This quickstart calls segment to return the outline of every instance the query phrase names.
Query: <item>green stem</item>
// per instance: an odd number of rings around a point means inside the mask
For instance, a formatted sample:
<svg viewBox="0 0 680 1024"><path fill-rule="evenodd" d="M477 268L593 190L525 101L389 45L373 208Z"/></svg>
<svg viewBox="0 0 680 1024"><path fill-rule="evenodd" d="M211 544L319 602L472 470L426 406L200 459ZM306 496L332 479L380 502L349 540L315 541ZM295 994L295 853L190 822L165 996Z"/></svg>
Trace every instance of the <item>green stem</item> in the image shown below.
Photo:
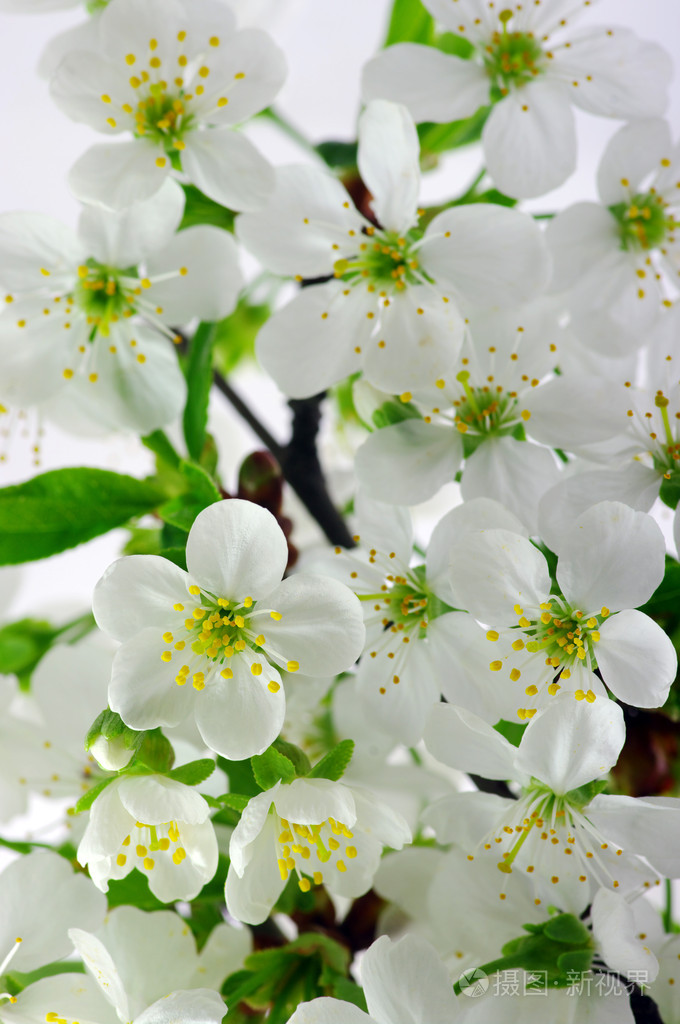
<svg viewBox="0 0 680 1024"><path fill-rule="evenodd" d="M96 628L96 623L92 614L89 612L67 623L55 631L55 637L61 637L63 641L71 644L78 641Z"/></svg>
<svg viewBox="0 0 680 1024"><path fill-rule="evenodd" d="M514 956L498 958L480 966L468 969L461 977L465 979L467 975L471 975L473 972L482 971L487 976L504 970L516 968L521 968L523 965L522 959ZM459 978L453 987L454 993L459 996L462 990Z"/></svg>
<svg viewBox="0 0 680 1024"><path fill-rule="evenodd" d="M672 888L672 882L670 879L666 879L665 884L665 904L662 916L664 929L666 933L673 933L673 911Z"/></svg>

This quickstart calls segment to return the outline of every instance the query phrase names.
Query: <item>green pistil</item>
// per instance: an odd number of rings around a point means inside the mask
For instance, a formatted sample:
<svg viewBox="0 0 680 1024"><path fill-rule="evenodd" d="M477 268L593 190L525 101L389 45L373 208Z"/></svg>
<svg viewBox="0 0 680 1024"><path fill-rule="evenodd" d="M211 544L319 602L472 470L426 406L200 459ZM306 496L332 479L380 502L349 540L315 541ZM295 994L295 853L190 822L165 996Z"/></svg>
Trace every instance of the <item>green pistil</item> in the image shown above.
<svg viewBox="0 0 680 1024"><path fill-rule="evenodd" d="M124 271L101 264L93 259L89 259L78 268L78 281L73 292L73 300L86 315L93 326L104 335L109 334L109 325L124 316L129 316L134 310L134 291L121 285L120 276L129 273L135 273L134 268L129 271Z"/></svg>
<svg viewBox="0 0 680 1024"><path fill-rule="evenodd" d="M187 619L187 628L196 638L190 641L191 650L198 655L202 655L215 662L231 656L236 652L249 648L258 652L261 645L257 643L257 639L247 636L247 619L243 613L246 609L241 605L224 601L220 604L203 598L203 604L195 609L191 625ZM247 610L248 614L255 606L254 604ZM199 612L205 613L199 616Z"/></svg>
<svg viewBox="0 0 680 1024"><path fill-rule="evenodd" d="M666 204L662 197L653 192L637 194L627 203L620 203L610 207L609 210L619 223L621 247L626 250L647 250L657 248L677 225L673 217L666 213Z"/></svg>
<svg viewBox="0 0 680 1024"><path fill-rule="evenodd" d="M586 620L580 610L573 610L567 606L561 610L552 600L542 605L543 610L541 618L530 623L521 615L519 621L520 626L527 628L533 638L526 643L528 653L545 652L546 662L550 662L554 668L569 668L579 661L589 661L593 667L597 665L594 646L600 639L599 628L606 614L591 616Z"/></svg>
<svg viewBox="0 0 680 1024"><path fill-rule="evenodd" d="M194 116L186 110L186 93L180 88L177 95L168 94L165 90L166 83L158 82L150 85L148 95L138 102L135 114L136 126L135 134L158 144L162 144L169 155L184 148L183 135L190 129Z"/></svg>
<svg viewBox="0 0 680 1024"><path fill-rule="evenodd" d="M457 376L457 380L463 385L464 395L459 401L454 403L456 410L456 420L459 430L464 433L469 429L478 434L489 435L495 434L508 425L509 417L517 404L516 399L505 393L492 390L488 387L474 388L469 385L469 371L462 371Z"/></svg>
<svg viewBox="0 0 680 1024"><path fill-rule="evenodd" d="M483 59L492 82L499 94L498 98L506 96L512 87L520 87L530 82L544 71L542 60L544 56L542 49L531 35L523 32L509 32L507 26L512 17L512 12L508 10L500 12L499 19L502 23L502 30L494 33L483 53Z"/></svg>
<svg viewBox="0 0 680 1024"><path fill-rule="evenodd" d="M380 234L374 233L359 244L357 255L351 259L338 259L334 265L335 276L356 284L363 278L367 283L385 288L403 290L407 285L418 282L417 271L422 276L417 257L412 248L417 233L409 232L405 237L386 232Z"/></svg>

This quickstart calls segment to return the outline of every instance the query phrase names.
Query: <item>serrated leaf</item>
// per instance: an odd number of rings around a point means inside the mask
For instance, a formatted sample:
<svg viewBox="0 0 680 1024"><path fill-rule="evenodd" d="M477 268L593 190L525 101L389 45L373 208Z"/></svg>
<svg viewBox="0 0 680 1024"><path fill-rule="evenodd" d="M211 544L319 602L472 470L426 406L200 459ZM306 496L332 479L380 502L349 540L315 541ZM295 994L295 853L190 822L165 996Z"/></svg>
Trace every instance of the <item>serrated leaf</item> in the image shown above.
<svg viewBox="0 0 680 1024"><path fill-rule="evenodd" d="M227 793L219 798L220 803L237 811L242 812L248 804L251 798L243 794L231 793Z"/></svg>
<svg viewBox="0 0 680 1024"><path fill-rule="evenodd" d="M0 565L14 564L41 559L78 545L125 524L128 520L151 511L163 500L164 494L151 482L100 469L68 468L43 473L24 483L0 489Z"/></svg>
<svg viewBox="0 0 680 1024"><path fill-rule="evenodd" d="M208 405L213 376L212 363L213 347L217 336L216 323L202 322L197 329L191 341L185 373L188 391L183 417L183 431L189 453L196 462L200 459L206 439Z"/></svg>
<svg viewBox="0 0 680 1024"><path fill-rule="evenodd" d="M214 482L204 469L193 463L182 461L179 468L181 475L186 482L187 489L185 493L169 500L159 507L158 514L165 522L178 529L188 533L198 515L203 509L220 500L222 496Z"/></svg>
<svg viewBox="0 0 680 1024"><path fill-rule="evenodd" d="M255 780L262 790L267 790L271 788L279 781L286 783L292 782L296 777L295 768L291 760L271 745L263 754L254 756L250 760Z"/></svg>
<svg viewBox="0 0 680 1024"><path fill-rule="evenodd" d="M167 777L186 785L193 786L200 784L212 774L216 766L215 761L210 758L203 758L188 763L173 769L167 773Z"/></svg>
<svg viewBox="0 0 680 1024"><path fill-rule="evenodd" d="M75 805L74 809L74 813L78 814L90 809L95 800L106 787L114 780L114 776L104 779L94 786L82 795Z"/></svg>
<svg viewBox="0 0 680 1024"><path fill-rule="evenodd" d="M344 773L352 758L354 749L354 740L346 739L339 743L314 766L307 776L313 778L324 778L333 781L338 781Z"/></svg>
<svg viewBox="0 0 680 1024"><path fill-rule="evenodd" d="M548 938L554 941L571 945L585 946L590 943L591 935L583 923L572 914L564 913L547 920L543 931Z"/></svg>

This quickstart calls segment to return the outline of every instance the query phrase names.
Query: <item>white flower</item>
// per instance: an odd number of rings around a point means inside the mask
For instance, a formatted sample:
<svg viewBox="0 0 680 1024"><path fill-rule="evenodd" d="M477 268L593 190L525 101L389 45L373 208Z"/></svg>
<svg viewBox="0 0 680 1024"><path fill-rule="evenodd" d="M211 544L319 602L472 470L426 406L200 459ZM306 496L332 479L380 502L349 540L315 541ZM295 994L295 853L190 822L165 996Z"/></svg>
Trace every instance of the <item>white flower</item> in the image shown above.
<svg viewBox="0 0 680 1024"><path fill-rule="evenodd" d="M163 902L193 899L215 873L218 855L217 844L206 801L193 788L161 775L130 775L114 779L94 801L86 830L77 850L78 861L88 868L94 884L105 893L109 880L122 878L135 868L147 874L150 890Z"/></svg>
<svg viewBox="0 0 680 1024"><path fill-rule="evenodd" d="M226 6L199 0L112 0L97 22L98 46L68 53L52 79L52 97L67 115L111 136L131 132L132 141L97 145L86 152L71 169L69 183L78 197L118 209L155 194L177 163L196 186L219 203L238 210L259 208L274 185L272 168L245 136L232 129L271 103L286 77L284 55L266 34L256 29L234 30L234 16Z"/></svg>
<svg viewBox="0 0 680 1024"><path fill-rule="evenodd" d="M260 753L278 736L284 717L285 700L278 668L310 676L333 675L352 666L361 651L364 637L361 608L355 596L338 581L305 573L281 581L288 557L287 541L272 514L250 502L232 499L214 504L200 513L190 531L187 546L188 573L159 556L128 556L112 564L96 587L93 605L98 624L123 645L115 656L109 694L110 705L132 729L146 729L160 725L175 726L192 713L206 746L236 761Z"/></svg>
<svg viewBox="0 0 680 1024"><path fill-rule="evenodd" d="M680 829L680 800L659 801L602 795L589 784L603 779L617 760L626 735L621 708L612 701L598 701L592 708L561 696L536 715L529 724L518 747L513 746L495 730L469 711L449 705L438 705L431 711L424 739L429 750L443 763L490 778L516 780L523 787L518 801L479 793L456 794L430 806L424 820L435 828L439 842L456 842L473 861L476 856L492 858L497 862L500 882L516 870L529 874L539 902L555 904L568 912L581 913L600 886L626 893L655 883L657 871L672 878L680 873L677 842ZM639 858L645 857L653 871Z"/></svg>
<svg viewBox="0 0 680 1024"><path fill-rule="evenodd" d="M229 234L209 226L195 226L175 235L185 205L181 189L173 182L167 182L155 197L119 215L89 206L82 212L77 236L53 218L36 214L8 213L0 216L0 284L7 290L6 307L0 318L0 353L3 363L2 397L25 407L62 393L82 412L110 428L147 432L174 420L185 401L186 387L169 339L176 339L175 328L196 316L214 321L233 310L241 283L236 246Z"/></svg>
<svg viewBox="0 0 680 1024"><path fill-rule="evenodd" d="M472 43L475 51L469 60L411 43L396 44L371 60L364 70L363 95L367 101L381 96L406 104L416 121L448 122L468 117L487 104L494 104L482 134L485 164L499 189L509 195L525 198L542 195L561 184L575 169L577 147L572 104L598 115L628 120L662 114L672 67L667 53L656 44L644 42L626 28L604 26L573 32L569 29L578 9L590 3L566 4L557 0L528 4L489 4L481 0L425 0L425 6L446 28Z"/></svg>
<svg viewBox="0 0 680 1024"><path fill-rule="evenodd" d="M680 146L672 143L668 124L660 119L635 121L619 130L610 140L601 159L597 179L600 202L580 202L562 211L551 221L545 234L554 260L553 288L566 293L573 331L583 342L608 356L621 356L640 348L647 340L647 331L662 310L678 294L677 275L680 247L676 229L680 212Z"/></svg>
<svg viewBox="0 0 680 1024"><path fill-rule="evenodd" d="M124 1024L136 1018L154 1002L180 990L198 990L219 989L226 976L242 967L244 958L251 952L252 938L249 930L224 923L216 925L199 954L189 925L173 911L144 912L132 906L120 906L111 911L95 935L78 928L70 929L69 936L89 971L102 988L103 993L116 1008Z"/></svg>
<svg viewBox="0 0 680 1024"><path fill-rule="evenodd" d="M419 937L409 935L394 943L386 935L377 939L365 953L361 961L361 977L369 1013L365 1013L350 1003L330 998L320 998L300 1005L290 1018L289 1024L403 1024L452 1024L457 1018L460 1010L445 968L431 946Z"/></svg>
<svg viewBox="0 0 680 1024"><path fill-rule="evenodd" d="M404 107L375 100L360 116L358 168L372 196L377 227L358 212L344 188L333 176L315 167L291 166L278 169L274 194L265 209L237 218L238 238L272 271L301 278L333 275L333 281L308 287L266 323L257 339L258 358L286 395L307 397L361 369L369 381L386 391L399 393L416 381L431 382L452 372L464 334L460 306L512 306L532 298L546 286L548 268L542 235L530 218L499 206L479 204L447 209L432 220L423 234L418 225L419 145L414 125Z"/></svg>
<svg viewBox="0 0 680 1024"><path fill-rule="evenodd" d="M67 934L68 927L98 928L106 911L106 900L81 873L75 874L67 860L53 852L34 852L23 856L6 867L0 876L0 976L4 975L10 964L13 971L30 972L66 955L70 952Z"/></svg>
<svg viewBox="0 0 680 1024"><path fill-rule="evenodd" d="M411 840L410 830L401 816L377 800L369 790L320 778L299 778L286 785L280 783L250 799L232 836L229 850L230 862L225 891L228 910L236 919L252 924L260 923L266 919L291 874L297 875L299 888L306 893L314 885L324 884L329 891L340 896L357 897L369 889L385 845L398 849Z"/></svg>
<svg viewBox="0 0 680 1024"><path fill-rule="evenodd" d="M657 707L664 703L677 668L677 656L668 635L650 618L635 608L647 602L664 576L665 540L653 518L617 502L599 502L580 516L562 540L556 574L560 593L552 593L550 576L544 555L525 538L506 530L486 530L468 534L452 554L455 571L454 591L459 604L490 627L467 652L480 674L480 684L497 691L499 717L530 718L559 691L572 692L576 699L591 703L606 692L596 670L616 697L634 706ZM517 686L510 686L505 679L493 685L493 675L501 673Z"/></svg>
<svg viewBox="0 0 680 1024"><path fill-rule="evenodd" d="M475 678L467 678L464 657L460 657L469 616L451 610L448 555L453 542L459 542L465 529L505 528L522 532L522 524L494 501L476 499L446 514L433 531L424 565L413 565L413 533L410 512L369 500L361 491L354 500L357 519L356 549L345 552L336 546L334 559L326 558L327 569L348 585L361 600L368 635L357 673L357 690L370 722L409 746L421 739L427 712L443 691L449 700L457 701L461 685L470 694L477 690Z"/></svg>
<svg viewBox="0 0 680 1024"><path fill-rule="evenodd" d="M399 396L411 412L411 417L373 432L356 455L356 471L361 484L372 497L385 502L412 505L426 500L454 478L464 458L461 488L465 500L483 496L502 503L535 533L537 504L546 489L559 480L559 470L554 455L543 447L526 441L526 434L532 434L528 401L557 361L556 350L561 333L553 311L539 302L518 312L470 315L470 330L449 374L424 380L422 373L410 372L411 387Z"/></svg>

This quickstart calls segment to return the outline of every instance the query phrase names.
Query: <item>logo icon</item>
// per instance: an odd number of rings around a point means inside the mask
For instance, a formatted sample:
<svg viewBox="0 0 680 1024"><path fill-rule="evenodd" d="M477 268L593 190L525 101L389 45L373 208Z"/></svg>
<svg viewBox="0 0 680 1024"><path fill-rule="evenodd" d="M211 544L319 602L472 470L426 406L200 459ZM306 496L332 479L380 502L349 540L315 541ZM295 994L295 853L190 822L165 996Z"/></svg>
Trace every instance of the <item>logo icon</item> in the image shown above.
<svg viewBox="0 0 680 1024"><path fill-rule="evenodd" d="M483 995L487 990L489 986L489 980L487 975L482 969L476 968L470 968L461 975L458 982L461 993L468 997L475 998Z"/></svg>

